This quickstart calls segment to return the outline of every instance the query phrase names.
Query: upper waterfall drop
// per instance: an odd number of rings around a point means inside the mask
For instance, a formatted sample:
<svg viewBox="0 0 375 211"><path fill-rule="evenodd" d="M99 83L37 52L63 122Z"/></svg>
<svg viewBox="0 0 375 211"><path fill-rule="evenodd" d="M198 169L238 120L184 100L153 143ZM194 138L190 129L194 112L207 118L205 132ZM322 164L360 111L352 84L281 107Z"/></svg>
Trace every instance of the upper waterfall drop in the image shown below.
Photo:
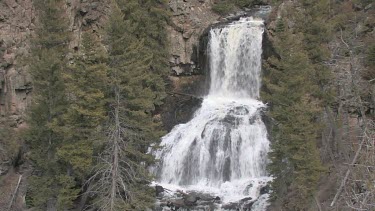
<svg viewBox="0 0 375 211"><path fill-rule="evenodd" d="M210 31L209 54L210 72L211 82L209 95L212 95L233 98L233 97L242 98L250 98L257 99L259 96L261 64L262 40L263 31L264 31L263 21L259 20L254 20L250 18L244 18L223 28L215 28Z"/></svg>
<svg viewBox="0 0 375 211"><path fill-rule="evenodd" d="M157 179L157 183L172 190L182 190L208 193L221 198L223 203L240 201L245 198L252 199L249 203L253 210L264 211L267 205L267 194L260 195L260 190L271 179L266 173L267 156L269 145L266 128L261 118L260 111L264 107L263 103L257 100L259 97L262 47L263 21L250 18L243 18L224 27L211 29L208 49L210 69L210 88L208 96L204 98L201 108L195 113L193 118L188 123L175 126L171 132L162 138L162 149L154 153L156 158L160 160L159 166L154 169Z"/></svg>

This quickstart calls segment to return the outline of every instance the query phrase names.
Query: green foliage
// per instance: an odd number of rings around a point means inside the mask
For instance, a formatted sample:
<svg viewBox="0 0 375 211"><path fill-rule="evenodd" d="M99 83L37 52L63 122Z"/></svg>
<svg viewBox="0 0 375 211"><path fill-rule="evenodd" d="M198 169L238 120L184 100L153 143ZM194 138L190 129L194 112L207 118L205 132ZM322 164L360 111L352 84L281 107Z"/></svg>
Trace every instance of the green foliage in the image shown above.
<svg viewBox="0 0 375 211"><path fill-rule="evenodd" d="M73 207L73 202L77 197L80 190L75 187L76 185L74 180L72 177L65 175L61 175L56 177L55 175L46 175L42 177L34 175L30 177L29 181L30 183L28 194L30 195L29 202L28 206L33 206L37 210L46 210L47 205L57 206L55 207L59 210L64 210L69 207Z"/></svg>
<svg viewBox="0 0 375 211"><path fill-rule="evenodd" d="M64 145L58 148L57 153L60 161L62 161L72 168L74 176L82 180L86 177L91 169L94 143L98 143L100 139L102 139L100 127L106 119L105 102L106 104L105 94L108 81L107 77L106 54L94 34L87 32L82 35L82 45L81 52L77 53L68 70L64 73L63 77L65 81L67 100L69 104L66 111L62 117L65 124L60 130L64 137Z"/></svg>
<svg viewBox="0 0 375 211"><path fill-rule="evenodd" d="M18 153L20 147L20 143L19 140L18 133L5 122L0 122L0 124L5 126L0 128L0 162L3 161L14 160L16 157Z"/></svg>
<svg viewBox="0 0 375 211"><path fill-rule="evenodd" d="M35 5L38 12L40 24L33 42L30 71L33 77L34 101L29 114L29 128L25 137L30 147L31 155L35 171L31 178L27 197L28 205L40 210L45 210L47 206L63 210L72 208L81 191L81 187L90 174L94 164L114 170L110 164L116 155L119 173L125 170L126 174L111 175L117 181L126 181L118 185L122 186L126 183L126 191L117 192L114 201L117 210L144 210L153 204L153 191L148 185L151 179L146 166L154 162L154 158L146 153L149 146L157 141L163 133L160 122L154 121L153 114L166 95L164 79L168 73L168 54L165 27L169 16L165 9L165 2L129 0L119 0L115 2L106 33L106 42L109 50L102 48L99 39L92 33L84 32L79 52L75 53L69 62L67 58L69 37L67 22L64 18L62 0L36 0ZM103 155L106 163L93 163L94 154ZM105 182L109 175L95 172L93 174L103 176L100 180ZM112 139L113 131L119 132L120 138ZM101 199L97 197L93 196L93 201L98 203ZM129 173L135 174L129 179Z"/></svg>
<svg viewBox="0 0 375 211"><path fill-rule="evenodd" d="M370 44L370 45L365 53L365 63L367 67L367 68L363 70L362 75L363 78L367 80L371 80L375 79L375 70L374 72L375 66L375 44Z"/></svg>
<svg viewBox="0 0 375 211"><path fill-rule="evenodd" d="M370 81L375 79L375 45L373 41L372 41L375 37L373 34L366 43L368 48L367 49L364 53L365 55L365 63L366 67L363 71L362 73L362 77L366 80Z"/></svg>
<svg viewBox="0 0 375 211"><path fill-rule="evenodd" d="M166 9L167 1L165 0L158 1L152 0L119 0L118 3L120 10L125 14L124 18L129 28L125 29L139 40L143 40L145 53L151 55L151 57L149 69L155 74L166 76L169 72L168 56L168 43L166 31L166 24L169 19L169 14ZM164 91L164 83L161 81L156 81L152 87L155 91ZM159 101L166 96L158 96Z"/></svg>
<svg viewBox="0 0 375 211"><path fill-rule="evenodd" d="M372 45L368 47L366 59L366 63L370 66L375 67L375 44L372 44Z"/></svg>
<svg viewBox="0 0 375 211"><path fill-rule="evenodd" d="M321 64L329 57L327 45L330 38L330 26L324 23L327 16L324 7L328 1L322 0L318 2L306 0L299 3L305 10L288 10L288 19L295 20L301 20L292 28L286 28L286 20L280 19L276 22L274 46L280 58L269 58L266 62L262 97L271 104L270 115L276 122L271 132L273 142L271 146L269 171L275 178L271 184L273 189L272 198L280 204L287 210L305 210L311 201L321 174L324 170L320 160L319 153L316 143L319 137L321 126L318 120L324 104L329 102L330 91L326 88L330 78L329 69Z"/></svg>
<svg viewBox="0 0 375 211"><path fill-rule="evenodd" d="M319 114L319 105L316 98L315 100L311 94L316 89L310 78L314 74L314 70L309 59L304 50L300 48L302 41L298 35L292 35L287 32L278 35L280 40L277 44L281 61L274 58L269 60L267 68L268 75L265 76L264 85L267 92L263 94L264 99L272 104L270 115L276 120L277 124L271 132L274 141L270 155L271 161L269 168L271 174L276 177L272 184L274 198L280 200L285 200L284 205L287 210L303 210L306 205L309 201L316 188L320 173L323 169L320 163L319 154L316 145L317 136L319 128L319 124L315 120Z"/></svg>
<svg viewBox="0 0 375 211"><path fill-rule="evenodd" d="M122 0L112 1L112 11L107 26L105 40L108 46L108 91L106 96L108 104L106 111L109 117L108 124L105 129L107 138L100 160L96 167L97 174L92 178L94 190L97 194L93 202L101 210L145 210L154 205L154 192L149 186L151 179L146 167L155 161L152 155L147 154L148 147L157 142L163 133L160 122L154 121L153 116L157 106L161 105L163 99L166 94L164 90L165 86L163 78L167 76L167 63L168 59L165 29L165 25L168 17L163 3L154 1Z"/></svg>
<svg viewBox="0 0 375 211"><path fill-rule="evenodd" d="M262 1L260 0L236 0L234 1L237 6L240 7L248 7L253 6L253 5L262 3Z"/></svg>
<svg viewBox="0 0 375 211"><path fill-rule="evenodd" d="M33 103L30 110L29 117L29 128L26 135L27 143L29 144L31 153L30 157L34 164L35 170L35 174L29 188L29 192L32 197L31 202L39 209L44 210L48 204L54 206L68 208L72 203L62 199L68 197L74 199L78 196L64 195L68 193L61 191L65 188L60 185L59 178L67 173L65 167L60 164L56 155L56 151L62 144L64 139L62 134L59 131L63 124L62 114L66 111L67 103L65 96L65 87L63 79L63 73L66 67L66 62L65 57L68 50L67 46L69 39L67 24L61 7L64 2L57 0L51 0L47 1L36 1L34 2L38 12L40 25L36 32L37 36L32 42L32 46L30 71L33 81Z"/></svg>
<svg viewBox="0 0 375 211"><path fill-rule="evenodd" d="M286 25L282 19L278 19L276 23L276 27L275 31L278 33L284 32L286 29Z"/></svg>
<svg viewBox="0 0 375 211"><path fill-rule="evenodd" d="M213 11L221 15L225 15L233 11L235 7L235 6L232 2L224 1L219 1L219 2L213 5L212 8Z"/></svg>
<svg viewBox="0 0 375 211"><path fill-rule="evenodd" d="M98 128L105 119L104 96L107 70L105 64L105 57L102 49L98 49L98 42L90 35L84 33L82 44L82 54L77 54L68 68L66 56L68 51L69 34L67 22L64 18L62 7L63 2L58 0L36 1L35 6L38 11L40 26L36 32L37 36L33 41L32 58L30 69L33 79L33 105L31 106L29 122L30 127L26 135L31 153L31 159L34 163L35 173L31 178L28 194L32 206L41 210L45 210L47 206L52 206L61 211L73 206L73 201L77 198L81 188L79 184L83 183L92 165L93 143L100 138Z"/></svg>
<svg viewBox="0 0 375 211"><path fill-rule="evenodd" d="M110 27L108 30L108 40L110 52L111 75L115 81L111 80L114 83L119 83L125 104L124 108L125 120L132 125L139 127L143 131L147 131L147 135L146 139L153 140L160 135L151 128L155 127L151 117L157 106L160 105L166 95L164 79L168 74L168 64L167 39L165 28L168 16L164 8L165 2L161 1L159 2L151 0L144 1L132 0L119 0L117 4L122 13L115 16L110 22ZM151 125L150 129L145 128ZM124 23L119 26L119 22Z"/></svg>
<svg viewBox="0 0 375 211"><path fill-rule="evenodd" d="M212 6L212 10L217 13L221 15L225 15L231 13L229 12L233 12L236 7L242 8L245 7L250 7L257 4L261 4L265 1L259 0L219 0L215 2L216 3Z"/></svg>

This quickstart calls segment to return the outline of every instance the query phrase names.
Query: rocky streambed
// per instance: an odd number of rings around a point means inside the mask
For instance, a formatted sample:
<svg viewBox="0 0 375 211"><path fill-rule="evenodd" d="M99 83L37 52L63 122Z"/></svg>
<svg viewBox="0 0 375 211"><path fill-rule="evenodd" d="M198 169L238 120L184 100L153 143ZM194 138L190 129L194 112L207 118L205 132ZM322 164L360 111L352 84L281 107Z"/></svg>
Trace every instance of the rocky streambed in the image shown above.
<svg viewBox="0 0 375 211"><path fill-rule="evenodd" d="M269 196L270 190L269 186L266 182L262 181L251 181L251 183L246 187L245 191L248 190L254 186L258 186L259 198L245 197L237 200L231 201L226 200L218 194L211 193L208 191L200 191L185 189L170 189L166 187L156 184L152 184L155 188L156 196L157 201L154 208L155 211L181 211L186 210L193 211L197 210L202 211L209 211L218 210L229 211L236 210L251 211L251 210L255 211L261 209L268 205L262 200Z"/></svg>

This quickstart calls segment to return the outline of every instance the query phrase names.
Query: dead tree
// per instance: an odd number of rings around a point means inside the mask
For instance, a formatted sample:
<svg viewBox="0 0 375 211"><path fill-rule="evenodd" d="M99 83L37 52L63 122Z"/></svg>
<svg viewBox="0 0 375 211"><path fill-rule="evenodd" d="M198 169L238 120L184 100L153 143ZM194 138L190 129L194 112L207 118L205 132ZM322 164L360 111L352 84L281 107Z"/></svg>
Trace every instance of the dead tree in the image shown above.
<svg viewBox="0 0 375 211"><path fill-rule="evenodd" d="M351 87L353 95L351 101L357 108L359 123L361 130L356 149L352 149L355 153L351 161L348 165L344 176L341 181L340 185L337 190L335 196L330 205L332 207L337 203L343 193L344 193L343 199L346 206L354 210L373 210L375 207L375 147L374 143L375 139L375 127L374 120L370 117L366 116L365 103L362 99L360 91L363 83L360 74L362 66L360 60L361 60L360 56L354 53L355 48L359 46L357 35L356 33L352 33L350 38L344 38L342 29L339 40L349 54L348 58L342 60L342 62L346 62L346 65L341 65L349 67L348 76L349 80L344 85Z"/></svg>
<svg viewBox="0 0 375 211"><path fill-rule="evenodd" d="M99 210L106 211L112 211L120 209L131 200L132 194L129 190L128 185L136 180L137 174L134 168L138 165L126 157L127 143L126 137L132 132L125 127L127 127L121 120L121 95L119 86L115 85L114 90L115 99L112 106L111 115L106 133L107 134L107 138L103 152L98 156L98 163L94 171L94 175L89 179L90 189L86 192L89 194L93 194L97 199L92 206L99 207Z"/></svg>

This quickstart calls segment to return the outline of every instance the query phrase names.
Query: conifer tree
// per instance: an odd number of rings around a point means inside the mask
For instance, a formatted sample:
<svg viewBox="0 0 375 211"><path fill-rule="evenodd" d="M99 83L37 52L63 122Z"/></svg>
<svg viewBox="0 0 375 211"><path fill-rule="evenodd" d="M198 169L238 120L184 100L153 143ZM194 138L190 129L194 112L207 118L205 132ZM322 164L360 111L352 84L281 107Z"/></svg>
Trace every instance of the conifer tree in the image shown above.
<svg viewBox="0 0 375 211"><path fill-rule="evenodd" d="M56 152L61 145L64 139L59 129L63 124L61 116L65 112L67 103L65 96L65 88L62 75L66 67L66 54L68 50L69 35L67 32L67 22L64 18L62 7L63 2L59 0L37 0L34 3L39 15L39 27L36 32L36 37L33 41L30 71L32 75L33 83L33 104L30 110L29 128L27 137L35 170L30 180L30 187L28 192L31 198L32 205L41 210L44 210L56 207L60 209L70 207L78 192L74 187L74 179L67 174L65 168L60 165Z"/></svg>
<svg viewBox="0 0 375 211"><path fill-rule="evenodd" d="M152 188L148 186L151 179L146 167L154 162L154 158L147 152L149 147L159 139L162 134L160 123L154 121L152 115L155 110L155 106L159 105L164 95L163 69L161 69L168 59L158 54L164 49L152 49L164 47L160 42L156 45L154 37L147 35L141 28L136 27L144 24L141 19L131 19L123 14L134 15L123 12L126 7L134 7L133 12L145 16L150 20L153 13L145 13L141 7L148 7L151 1L130 1L119 0L112 2L112 13L109 20L107 32L107 40L109 59L109 87L107 112L109 116L107 128L105 128L107 137L104 149L100 156L94 175L91 179L92 188L91 192L95 193L93 204L101 210L145 210L152 206L154 200ZM150 10L155 9L151 6ZM165 30L161 28L157 30Z"/></svg>
<svg viewBox="0 0 375 211"><path fill-rule="evenodd" d="M315 73L314 66L312 65L308 55L303 48L303 35L298 33L294 34L288 29L279 26L275 43L280 59L274 58L270 58L267 62L264 79L264 91L262 94L265 100L271 104L270 115L277 123L271 132L273 139L270 155L271 163L269 167L270 172L275 178L272 183L273 193L273 199L278 201L287 210L304 210L312 198L312 195L316 189L320 174L324 170L320 162L319 153L316 146L316 142L320 125L316 120L320 111L319 100L314 97L312 93L316 93L317 85L310 79Z"/></svg>
<svg viewBox="0 0 375 211"><path fill-rule="evenodd" d="M163 80L168 75L169 67L167 57L168 59L168 42L165 28L169 17L169 15L166 9L167 1L165 0L158 1L150 0L118 0L120 10L123 12L125 21L128 23L128 32L134 35L137 40L143 40L143 49L140 50L144 51L143 54L151 56L149 66L149 70L150 72L148 85L157 95L154 101L155 105L160 105L165 95L165 85Z"/></svg>
<svg viewBox="0 0 375 211"><path fill-rule="evenodd" d="M106 53L104 48L101 48L99 41L95 35L89 32L84 32L82 36L82 44L80 52L74 58L68 69L63 75L66 87L66 92L68 105L66 111L62 116L64 125L60 130L64 137L64 142L62 146L58 148L57 153L60 161L64 163L72 172L76 180L83 182L85 177L87 177L92 165L94 145L99 143L102 135L101 127L106 119L105 105L106 101L105 97L106 87L108 82L107 78Z"/></svg>

